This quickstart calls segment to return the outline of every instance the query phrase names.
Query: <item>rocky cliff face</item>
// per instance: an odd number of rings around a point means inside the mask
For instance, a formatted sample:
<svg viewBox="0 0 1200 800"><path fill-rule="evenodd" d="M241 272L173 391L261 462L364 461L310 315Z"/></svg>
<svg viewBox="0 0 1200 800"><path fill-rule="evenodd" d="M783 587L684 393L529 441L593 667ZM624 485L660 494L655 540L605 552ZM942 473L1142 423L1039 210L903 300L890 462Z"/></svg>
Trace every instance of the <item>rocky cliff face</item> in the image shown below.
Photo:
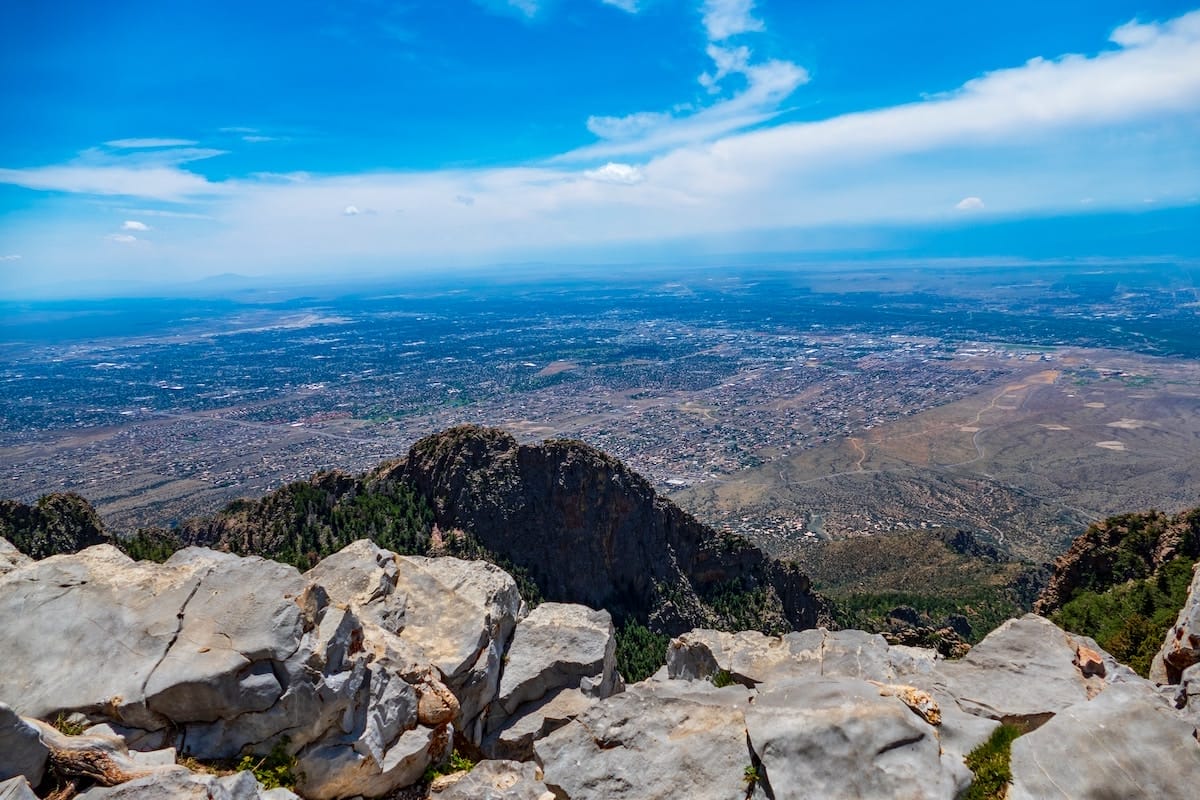
<svg viewBox="0 0 1200 800"><path fill-rule="evenodd" d="M380 470L379 477L405 481L429 502L441 530L462 529L474 536L483 546L529 572L546 598L606 608L617 616L649 620L651 627L673 635L699 625L730 627L741 613L754 619L753 626L779 630L810 628L829 617L823 600L811 592L808 579L796 566L773 561L743 538L714 531L654 492L649 483L617 460L579 441L549 440L537 446L520 445L502 430L463 425L419 441L402 461Z"/></svg>
<svg viewBox="0 0 1200 800"><path fill-rule="evenodd" d="M287 565L197 548L182 550L162 565L132 561L108 545L34 562L0 542L0 619L20 622L0 626L0 797L268 800L396 797L407 786L406 798L559 800L897 797L942 800L961 797L972 779L963 758L1005 721L1025 731L1013 744L1011 798L1191 798L1200 780L1200 743L1196 737L1200 698L1184 685L1155 688L1098 647L1034 614L1004 624L958 661L946 661L934 650L890 645L878 634L817 629L776 636L697 629L671 640L662 671L627 687L613 668L614 629L608 612L552 602L527 611L510 576L492 565L449 558L404 557L358 541L302 573ZM203 760L263 752L278 747L295 757L296 790L264 788L248 771L215 777L176 763L181 752ZM469 772L427 782L424 770L445 760L453 746L482 760ZM1191 643L1195 596L1178 640ZM83 733L65 734L46 722L62 719Z"/></svg>
<svg viewBox="0 0 1200 800"><path fill-rule="evenodd" d="M1051 577L1033 606L1036 613L1047 614L1056 611L1080 591L1103 591L1132 579L1147 578L1176 557L1200 558L1200 507L1171 516L1155 511L1119 515L1093 524L1073 541L1068 551L1056 559Z"/></svg>

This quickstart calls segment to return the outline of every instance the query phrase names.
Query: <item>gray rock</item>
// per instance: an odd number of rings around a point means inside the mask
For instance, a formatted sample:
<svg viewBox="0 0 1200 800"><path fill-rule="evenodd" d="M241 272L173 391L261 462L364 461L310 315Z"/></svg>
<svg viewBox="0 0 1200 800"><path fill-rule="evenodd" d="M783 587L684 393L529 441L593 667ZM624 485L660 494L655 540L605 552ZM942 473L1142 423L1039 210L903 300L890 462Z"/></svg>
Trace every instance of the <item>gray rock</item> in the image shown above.
<svg viewBox="0 0 1200 800"><path fill-rule="evenodd" d="M0 780L7 780L18 776L23 777L35 786L41 782L49 754L49 750L41 740L39 728L23 719L7 705L0 703Z"/></svg>
<svg viewBox="0 0 1200 800"><path fill-rule="evenodd" d="M450 673L479 709L492 700L499 678L500 652L521 608L513 579L490 565L422 559L410 564L367 543L357 543L304 577L289 566L189 547L162 564L134 563L109 545L25 564L0 577L0 613L24 623L0 628L0 650L14 667L0 671L0 698L11 701L17 712L51 718L61 712L85 712L95 733L115 734L145 750L173 747L200 758L235 758L246 752L266 753L286 735L317 797L385 794L419 779L427 766L444 755L452 731L449 718L460 711L454 694L439 682L429 662ZM404 571L414 591L395 591Z"/></svg>
<svg viewBox="0 0 1200 800"><path fill-rule="evenodd" d="M1067 797L1085 800L1144 797L1159 800L1188 800L1195 797L1200 781L1200 745L1193 735L1193 727L1178 718L1148 686L1131 683L1111 686L1090 702L1081 702L1059 711L1055 717L1037 730L1018 738L1013 744L1011 763L1013 782L1008 795L1009 800L1042 800L1053 797Z"/></svg>
<svg viewBox="0 0 1200 800"><path fill-rule="evenodd" d="M440 800L554 800L555 796L540 779L540 771L535 764L504 760L487 760L479 763L469 772L451 783L431 786L431 796Z"/></svg>
<svg viewBox="0 0 1200 800"><path fill-rule="evenodd" d="M22 553L6 539L0 537L0 575L3 575L19 567L32 562L32 559Z"/></svg>
<svg viewBox="0 0 1200 800"><path fill-rule="evenodd" d="M544 782L557 796L580 800L654 800L686 797L695 800L723 800L746 797L745 769L752 764L746 738L744 711L749 707L749 692L739 685L718 689L704 681L645 681L601 701L568 724L535 743L535 753L544 770Z"/></svg>
<svg viewBox="0 0 1200 800"><path fill-rule="evenodd" d="M482 725L477 723L480 713L495 697L499 682L503 653L517 621L525 610L514 579L499 568L487 563L449 558L397 557L398 571L396 587L408 597L405 615L405 626L398 637L420 656L420 661L435 666L460 702L460 717L456 727L477 743L482 737Z"/></svg>
<svg viewBox="0 0 1200 800"><path fill-rule="evenodd" d="M611 695L617 686L615 662L615 631L608 611L593 611L585 606L547 602L542 604L517 624L505 659L496 701L505 714L512 714L524 703L539 700L552 690L584 687L585 692L601 698Z"/></svg>
<svg viewBox="0 0 1200 800"><path fill-rule="evenodd" d="M921 718L895 696L884 696L878 686L859 680L847 678L788 679L763 688L745 714L749 740L761 765L760 773L778 800L818 797L829 800L871 797L888 798L954 798L970 784L971 776L960 760L942 754L937 728Z"/></svg>
<svg viewBox="0 0 1200 800"><path fill-rule="evenodd" d="M1193 665L1200 662L1200 562L1193 567L1194 573L1185 604L1180 611L1174 624L1168 631L1163 644L1152 665L1150 679L1158 683L1179 684L1183 672Z"/></svg>
<svg viewBox="0 0 1200 800"><path fill-rule="evenodd" d="M938 659L936 653L915 648L891 648L881 635L852 630L832 631L819 628L773 637L753 631L734 633L697 629L673 639L667 650L667 668L669 677L677 679L709 678L719 670L727 670L734 681L748 685L794 678L829 676L849 677L891 683L906 675L931 672Z"/></svg>
<svg viewBox="0 0 1200 800"><path fill-rule="evenodd" d="M265 790L249 771L223 777L191 772L182 766L112 787L95 787L76 796L81 800L300 800L295 793L283 788Z"/></svg>
<svg viewBox="0 0 1200 800"><path fill-rule="evenodd" d="M1118 664L1091 639L1069 634L1040 616L1029 614L1003 624L978 644L961 660L943 662L937 669L936 689L953 697L961 709L972 714L997 720L1040 725L1065 708L1087 700L1113 683L1141 681L1131 670ZM1106 668L1104 676L1095 675L1085 676L1075 662L1080 645L1100 655Z"/></svg>
<svg viewBox="0 0 1200 800"><path fill-rule="evenodd" d="M447 725L437 730L419 727L406 731L381 755L372 754L360 743L333 743L317 745L304 752L299 759L299 767L304 776L297 788L309 800L330 800L361 795L371 797L383 796L397 787L410 786L421 778L427 768L449 754L453 733L451 727Z"/></svg>
<svg viewBox="0 0 1200 800"><path fill-rule="evenodd" d="M566 688L553 693L537 701L523 705L514 716L499 719L482 743L481 749L488 758L527 761L533 758L533 743L564 725L592 706L597 701L577 689Z"/></svg>
<svg viewBox="0 0 1200 800"><path fill-rule="evenodd" d="M299 611L293 599L304 585L295 569L283 565L192 548L179 552L164 565L133 562L110 545L100 545L73 555L52 557L15 570L0 578L0 618L22 618L23 625L0 628L0 649L17 668L0 672L0 697L26 716L49 718L67 711L98 713L136 727L155 729L174 723L213 720L227 714L268 707L282 691L267 662L281 660L297 649L301 633Z"/></svg>
<svg viewBox="0 0 1200 800"><path fill-rule="evenodd" d="M0 800L38 800L36 795L25 778L21 777L14 777L6 780L0 781Z"/></svg>

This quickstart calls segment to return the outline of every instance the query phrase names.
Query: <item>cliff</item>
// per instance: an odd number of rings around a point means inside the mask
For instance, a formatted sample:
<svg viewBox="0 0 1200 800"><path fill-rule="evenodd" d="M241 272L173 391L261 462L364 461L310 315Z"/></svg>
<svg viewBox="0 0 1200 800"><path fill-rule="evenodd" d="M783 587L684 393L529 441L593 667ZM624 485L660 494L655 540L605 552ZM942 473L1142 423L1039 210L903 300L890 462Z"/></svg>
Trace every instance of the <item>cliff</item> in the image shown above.
<svg viewBox="0 0 1200 800"><path fill-rule="evenodd" d="M405 459L379 469L374 477L407 483L429 503L441 531L465 530L489 551L527 571L547 599L607 608L617 617L648 621L653 629L673 635L697 626L730 628L753 627L776 632L809 628L830 618L829 610L796 565L774 561L743 538L713 530L656 493L649 482L612 457L579 441L549 440L539 445L522 445L502 430L462 425L418 441Z"/></svg>

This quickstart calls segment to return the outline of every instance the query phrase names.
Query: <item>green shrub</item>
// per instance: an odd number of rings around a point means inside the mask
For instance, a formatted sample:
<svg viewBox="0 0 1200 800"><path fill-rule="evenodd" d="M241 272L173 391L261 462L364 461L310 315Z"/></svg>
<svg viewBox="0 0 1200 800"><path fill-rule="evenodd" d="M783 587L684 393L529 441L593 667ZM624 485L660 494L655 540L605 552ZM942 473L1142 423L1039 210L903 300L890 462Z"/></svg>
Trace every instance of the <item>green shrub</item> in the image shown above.
<svg viewBox="0 0 1200 800"><path fill-rule="evenodd" d="M670 641L670 637L652 632L645 626L634 620L628 620L616 630L616 659L618 669L624 680L631 683L640 681L652 675L665 664L667 647Z"/></svg>
<svg viewBox="0 0 1200 800"><path fill-rule="evenodd" d="M251 771L257 780L267 789L281 788L293 789L300 777L296 771L296 757L288 752L289 740L285 737L279 741L266 756L247 755L238 762L236 771Z"/></svg>
<svg viewBox="0 0 1200 800"><path fill-rule="evenodd" d="M965 762L974 775L973 782L963 796L963 800L1004 800L1007 788L1012 779L1010 764L1012 742L1024 732L1017 725L1003 724L996 728L988 739L966 755Z"/></svg>

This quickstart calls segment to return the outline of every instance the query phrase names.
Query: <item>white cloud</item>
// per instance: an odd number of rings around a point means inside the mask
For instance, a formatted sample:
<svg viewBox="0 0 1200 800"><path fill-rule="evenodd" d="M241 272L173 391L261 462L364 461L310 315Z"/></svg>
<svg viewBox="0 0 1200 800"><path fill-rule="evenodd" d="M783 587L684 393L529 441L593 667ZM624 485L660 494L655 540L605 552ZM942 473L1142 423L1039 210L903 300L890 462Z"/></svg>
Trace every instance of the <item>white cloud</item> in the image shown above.
<svg viewBox="0 0 1200 800"><path fill-rule="evenodd" d="M121 229L128 231L142 231L142 232L150 230L149 226L142 222L134 220L127 220L122 223Z"/></svg>
<svg viewBox="0 0 1200 800"><path fill-rule="evenodd" d="M247 143L260 143L276 141L276 137L262 135L252 134L250 135L244 135L240 138Z"/></svg>
<svg viewBox="0 0 1200 800"><path fill-rule="evenodd" d="M120 149L145 149L192 146L199 144L195 141L183 139L159 138L128 138L108 141L104 143L109 147Z"/></svg>
<svg viewBox="0 0 1200 800"><path fill-rule="evenodd" d="M588 130L602 139L627 140L638 138L673 120L672 114L657 112L638 112L623 117L605 116L590 116L587 121Z"/></svg>
<svg viewBox="0 0 1200 800"><path fill-rule="evenodd" d="M109 234L106 238L111 241L124 244L136 243L138 240L136 236L129 234Z"/></svg>
<svg viewBox="0 0 1200 800"><path fill-rule="evenodd" d="M8 254L0 256L0 262L12 262L16 261L21 260L22 256L19 254Z"/></svg>
<svg viewBox="0 0 1200 800"><path fill-rule="evenodd" d="M639 10L638 5L638 0L601 0L602 4L610 5L632 14L636 14Z"/></svg>
<svg viewBox="0 0 1200 800"><path fill-rule="evenodd" d="M764 30L762 22L752 17L753 3L748 0L708 0L703 7L705 24L710 38L706 51L715 68L700 75L698 81L710 95L721 95L725 78L736 75L745 78L745 87L735 95L690 113L643 111L621 116L591 116L587 121L588 130L605 141L565 154L559 160L593 160L661 151L668 148L700 143L763 123L776 114L780 103L811 78L803 67L784 60L773 60L754 64L752 50L746 45L728 47L713 43L738 33Z"/></svg>
<svg viewBox="0 0 1200 800"><path fill-rule="evenodd" d="M354 205L349 205L344 208L343 213L342 211L343 216L357 216L362 213L359 208Z"/></svg>
<svg viewBox="0 0 1200 800"><path fill-rule="evenodd" d="M195 173L180 168L185 164L221 155L226 151L186 146L178 147L162 144L153 149L130 152L115 152L94 148L86 150L70 162L59 165L13 169L0 167L0 182L38 190L97 195L138 197L175 202L221 192L224 188ZM151 140L163 142L171 140Z"/></svg>
<svg viewBox="0 0 1200 800"><path fill-rule="evenodd" d="M703 7L703 23L710 41L721 41L737 34L763 31L765 27L762 21L753 17L754 0L705 0Z"/></svg>
<svg viewBox="0 0 1200 800"><path fill-rule="evenodd" d="M602 167L584 172L585 177L591 180L607 183L633 185L645 181L645 175L637 166L621 163L609 162Z"/></svg>
<svg viewBox="0 0 1200 800"><path fill-rule="evenodd" d="M743 47L731 52L712 45L710 51L720 57L716 74L722 78L736 71L745 77L747 85L740 93L693 113L681 116L660 112L640 112L623 117L591 117L588 121L589 130L607 141L583 147L560 156L557 160L568 161L596 160L662 151L669 148L697 144L763 123L776 114L779 104L800 86L808 82L809 76L805 69L789 62L775 60L749 66L750 52ZM713 91L718 77L707 75L701 77L701 83Z"/></svg>
<svg viewBox="0 0 1200 800"><path fill-rule="evenodd" d="M112 204L73 221L57 211L33 227L22 220L0 221L5 247L36 264L55 264L59 275L85 266L117 275L124 270L218 272L249 252L263 274L350 264L383 270L454 264L482 264L585 252L589 258L632 243L691 242L720 237L752 244L759 231L954 219L954 197L986 197L986 213L1006 216L1083 211L1079 198L1092 198L1088 211L1141 208L1143 197L1157 198L1154 208L1195 202L1200 173L1195 133L1200 122L1200 11L1120 37L1132 42L1095 53L1036 60L969 80L955 91L904 105L737 132L749 119L768 120L775 107L768 101L798 85L798 66L745 59L746 90L690 116L663 115L599 122L595 128L612 136L590 149L584 163L579 153L538 166L309 176L305 181L263 176L209 182L184 164L88 156L87 163L0 172L0 181L94 194L114 194L114 170L128 170L133 191L146 193L149 169L161 171L157 194L198 203L211 220L172 227L172 241L96 248L96 220L112 220ZM628 148L654 156L601 155L603 148ZM118 219L153 219L130 203ZM460 204L466 196L476 200L469 213Z"/></svg>
<svg viewBox="0 0 1200 800"><path fill-rule="evenodd" d="M982 199L976 196L969 196L964 198L954 205L954 209L961 211L975 211L984 209L985 205Z"/></svg>

